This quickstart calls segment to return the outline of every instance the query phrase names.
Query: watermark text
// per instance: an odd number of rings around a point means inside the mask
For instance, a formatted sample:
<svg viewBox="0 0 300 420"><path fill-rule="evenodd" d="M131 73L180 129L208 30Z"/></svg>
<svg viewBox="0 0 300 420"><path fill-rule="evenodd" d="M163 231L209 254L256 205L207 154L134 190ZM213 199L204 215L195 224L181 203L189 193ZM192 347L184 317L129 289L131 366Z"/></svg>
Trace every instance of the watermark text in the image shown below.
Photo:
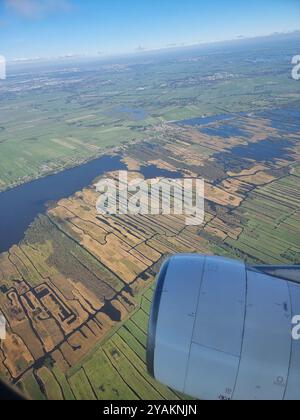
<svg viewBox="0 0 300 420"><path fill-rule="evenodd" d="M203 179L158 179L146 180L139 178L129 179L128 172L124 171L119 171L117 179L102 179L96 185L96 190L101 194L96 205L98 214L105 215L179 215L185 216L185 225L194 226L202 225L204 221L204 190L205 184Z"/></svg>
<svg viewBox="0 0 300 420"><path fill-rule="evenodd" d="M297 81L299 81L300 79L300 55L293 56L292 63L294 66L292 70L292 78Z"/></svg>
<svg viewBox="0 0 300 420"><path fill-rule="evenodd" d="M0 55L0 80L5 80L6 78L6 60L4 56Z"/></svg>
<svg viewBox="0 0 300 420"><path fill-rule="evenodd" d="M292 336L293 340L297 340L296 341L300 340L300 315L297 315L293 317L292 322L293 327L292 332Z"/></svg>

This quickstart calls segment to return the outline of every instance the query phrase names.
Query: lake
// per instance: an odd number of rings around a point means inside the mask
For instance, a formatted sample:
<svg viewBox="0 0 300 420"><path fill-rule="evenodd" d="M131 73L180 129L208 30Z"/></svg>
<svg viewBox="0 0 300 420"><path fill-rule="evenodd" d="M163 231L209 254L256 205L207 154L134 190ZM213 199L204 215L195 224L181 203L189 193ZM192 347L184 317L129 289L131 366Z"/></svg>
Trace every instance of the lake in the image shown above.
<svg viewBox="0 0 300 420"><path fill-rule="evenodd" d="M177 124L182 125L187 125L195 127L203 126L218 122L232 120L236 117L235 116L230 114L223 114L219 115L215 115L203 117L199 117L180 121L177 121Z"/></svg>
<svg viewBox="0 0 300 420"><path fill-rule="evenodd" d="M47 202L56 201L68 197L88 186L98 177L108 172L113 171L127 170L127 166L122 161L122 156L102 156L83 165L54 174L20 186L2 193L0 193L0 253L7 251L15 244L18 244L24 237L26 231L38 215L45 212L47 207ZM181 177L180 173L160 169L153 165L148 167L142 167L140 171L147 179L158 177L175 178Z"/></svg>

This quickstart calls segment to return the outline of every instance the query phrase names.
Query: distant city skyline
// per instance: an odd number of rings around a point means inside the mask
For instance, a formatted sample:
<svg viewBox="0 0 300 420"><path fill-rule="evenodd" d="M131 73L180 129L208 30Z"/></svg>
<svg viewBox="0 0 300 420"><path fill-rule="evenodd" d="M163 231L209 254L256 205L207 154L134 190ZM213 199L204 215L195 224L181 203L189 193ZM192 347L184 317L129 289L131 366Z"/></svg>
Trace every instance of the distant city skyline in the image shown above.
<svg viewBox="0 0 300 420"><path fill-rule="evenodd" d="M250 4L236 0L213 0L209 1L195 0L38 0L0 0L0 55L4 55L9 61L26 59L83 56L102 56L132 53L160 49L180 47L190 45L270 35L275 32L284 33L300 30L300 0L252 0Z"/></svg>

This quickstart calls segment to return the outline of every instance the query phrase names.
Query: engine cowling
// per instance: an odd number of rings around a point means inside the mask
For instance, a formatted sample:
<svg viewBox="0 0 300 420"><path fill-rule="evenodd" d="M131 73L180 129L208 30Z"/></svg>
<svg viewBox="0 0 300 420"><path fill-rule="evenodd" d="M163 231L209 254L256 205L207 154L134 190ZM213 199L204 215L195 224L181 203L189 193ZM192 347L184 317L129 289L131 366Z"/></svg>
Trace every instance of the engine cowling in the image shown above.
<svg viewBox="0 0 300 420"><path fill-rule="evenodd" d="M300 313L300 286L297 282L274 275L274 267L271 275L268 269L247 267L244 263L222 258L197 255L177 255L165 262L159 275L150 318L147 355L148 370L155 379L179 392L199 399L212 400L296 400L300 399L300 342L292 339L292 318Z"/></svg>

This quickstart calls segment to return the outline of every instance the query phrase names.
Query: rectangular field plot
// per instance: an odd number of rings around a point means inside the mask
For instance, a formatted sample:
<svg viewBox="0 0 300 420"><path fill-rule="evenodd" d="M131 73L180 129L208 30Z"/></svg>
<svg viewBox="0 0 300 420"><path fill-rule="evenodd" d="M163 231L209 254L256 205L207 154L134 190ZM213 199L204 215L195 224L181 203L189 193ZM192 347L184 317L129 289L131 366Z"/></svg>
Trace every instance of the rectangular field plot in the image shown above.
<svg viewBox="0 0 300 420"><path fill-rule="evenodd" d="M82 368L81 370L71 377L69 381L75 396L77 400L95 400L96 398L95 394L89 382L84 370Z"/></svg>
<svg viewBox="0 0 300 420"><path fill-rule="evenodd" d="M237 241L227 240L226 243L257 261L270 264L289 264L299 262L300 256L300 201L299 178L295 176L288 176L272 183L265 187L257 189L244 203L237 212L238 214L247 219L247 223L242 233Z"/></svg>
<svg viewBox="0 0 300 420"><path fill-rule="evenodd" d="M77 399L92 399L96 398L100 400L136 400L141 399L150 400L155 399L162 400L166 399L173 400L177 400L181 398L168 388L158 383L148 374L146 366L146 355L148 316L142 308L149 312L151 303L145 296L151 296L153 291L149 289L141 299L141 308L104 344L85 362L78 372L74 374L69 378L69 382Z"/></svg>

